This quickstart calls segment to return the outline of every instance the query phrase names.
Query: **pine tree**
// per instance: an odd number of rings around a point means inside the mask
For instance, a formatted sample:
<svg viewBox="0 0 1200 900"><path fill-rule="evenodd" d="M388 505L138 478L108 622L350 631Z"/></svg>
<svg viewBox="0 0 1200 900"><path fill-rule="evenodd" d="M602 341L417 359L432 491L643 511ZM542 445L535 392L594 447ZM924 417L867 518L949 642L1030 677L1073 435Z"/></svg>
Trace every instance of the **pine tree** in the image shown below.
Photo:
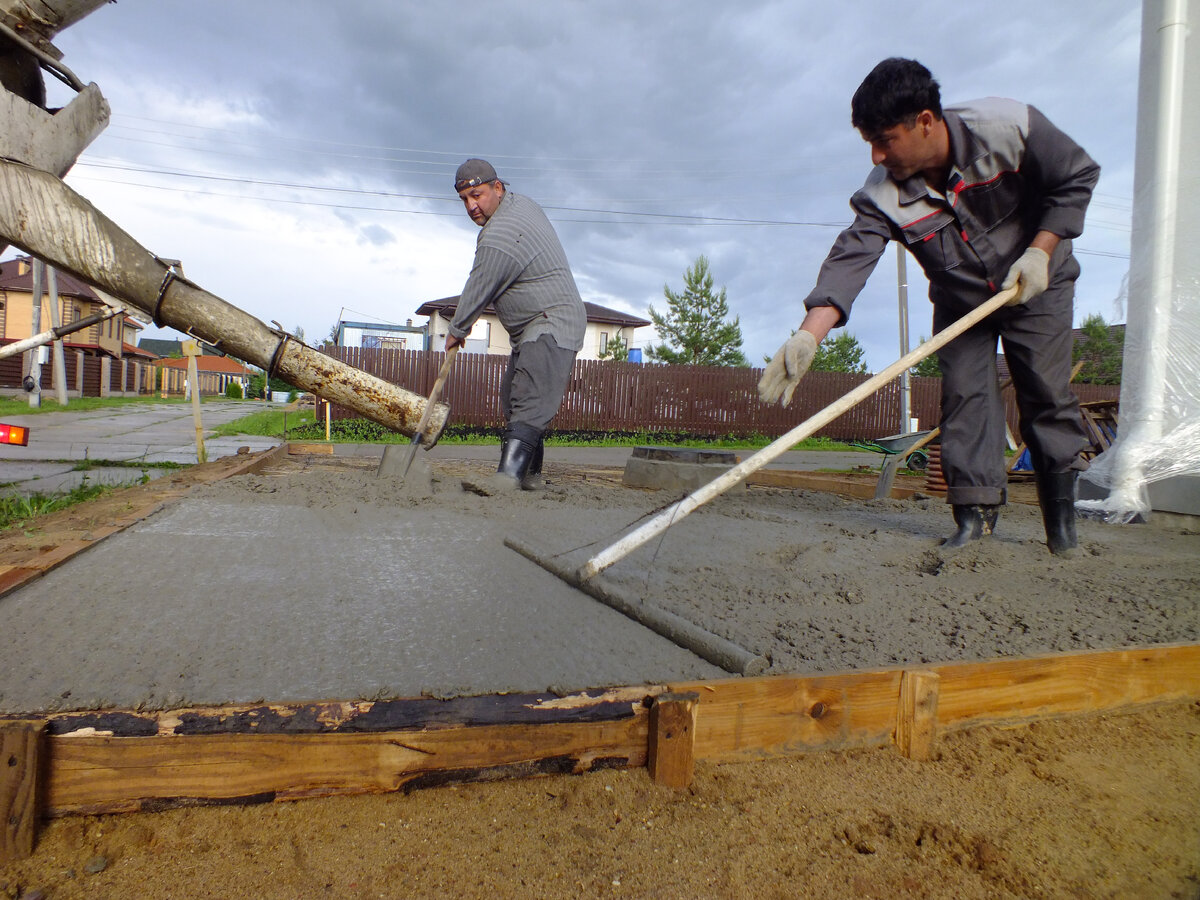
<svg viewBox="0 0 1200 900"><path fill-rule="evenodd" d="M598 359L611 359L615 361L622 362L628 361L629 348L622 335L619 332L607 342L606 349L598 354Z"/></svg>
<svg viewBox="0 0 1200 900"><path fill-rule="evenodd" d="M867 373L867 367L863 359L865 351L853 335L844 332L832 339L826 339L820 343L809 370L813 371L836 372L856 374Z"/></svg>
<svg viewBox="0 0 1200 900"><path fill-rule="evenodd" d="M707 258L702 255L684 274L685 287L682 293L677 293L668 286L664 286L668 312L660 315L651 305L649 315L663 343L646 348L650 360L679 365L734 366L745 367L749 365L741 349L743 340L738 317L726 322L729 311L725 287L714 293L714 279L709 271Z"/></svg>
<svg viewBox="0 0 1200 900"><path fill-rule="evenodd" d="M942 375L936 352L925 357L909 370L911 375L918 377L940 377ZM928 339L923 336L919 337L919 345L926 343Z"/></svg>
<svg viewBox="0 0 1200 900"><path fill-rule="evenodd" d="M1081 323L1082 338L1075 343L1073 350L1073 362L1084 360L1085 364L1076 378L1077 382L1099 384L1120 384L1123 358L1123 331L1114 332L1100 314L1091 314Z"/></svg>

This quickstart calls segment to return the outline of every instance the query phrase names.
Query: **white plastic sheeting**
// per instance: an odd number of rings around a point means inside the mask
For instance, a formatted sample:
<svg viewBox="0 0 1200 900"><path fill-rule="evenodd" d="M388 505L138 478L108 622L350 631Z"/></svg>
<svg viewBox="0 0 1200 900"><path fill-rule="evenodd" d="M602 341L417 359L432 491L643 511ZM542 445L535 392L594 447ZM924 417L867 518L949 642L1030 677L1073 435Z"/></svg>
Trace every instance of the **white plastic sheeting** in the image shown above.
<svg viewBox="0 0 1200 900"><path fill-rule="evenodd" d="M1126 523L1151 513L1147 484L1181 476L1200 476L1200 173L1200 33L1200 0L1144 0L1143 11L1132 244L1118 437L1111 449L1095 459L1083 478L1110 491L1106 499L1080 502L1079 507L1099 512L1110 522Z"/></svg>

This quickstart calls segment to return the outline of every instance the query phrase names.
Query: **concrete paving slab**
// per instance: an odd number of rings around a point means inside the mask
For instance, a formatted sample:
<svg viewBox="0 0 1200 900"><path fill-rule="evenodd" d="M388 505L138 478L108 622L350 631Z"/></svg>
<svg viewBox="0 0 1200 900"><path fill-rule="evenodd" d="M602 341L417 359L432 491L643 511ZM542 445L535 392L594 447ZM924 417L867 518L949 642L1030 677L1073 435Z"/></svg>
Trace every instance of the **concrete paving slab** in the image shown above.
<svg viewBox="0 0 1200 900"><path fill-rule="evenodd" d="M267 699L277 701L580 689L599 686L726 676L724 672L576 590L503 546L503 524L448 510L357 506L304 507L275 503L268 492L237 503L187 498L120 535L115 535L0 601L5 623L0 639L0 710L28 712L56 706L217 704Z"/></svg>
<svg viewBox="0 0 1200 900"><path fill-rule="evenodd" d="M172 462L187 465L196 463L195 429L190 404L148 402L94 410L68 410L4 417L7 423L27 426L31 433L28 447L0 445L0 484L10 484L6 491L24 494L72 489L83 480L80 476L62 477L73 468L62 461L79 460L134 462ZM202 421L206 429L205 446L209 460L231 455L244 445L257 452L280 444L280 439L242 435L215 437L210 428L264 409L264 403L249 401L221 401L202 404ZM88 478L94 483L119 484L136 482L143 477L143 469L110 469L99 475L94 468ZM162 470L146 469L145 473L155 479Z"/></svg>

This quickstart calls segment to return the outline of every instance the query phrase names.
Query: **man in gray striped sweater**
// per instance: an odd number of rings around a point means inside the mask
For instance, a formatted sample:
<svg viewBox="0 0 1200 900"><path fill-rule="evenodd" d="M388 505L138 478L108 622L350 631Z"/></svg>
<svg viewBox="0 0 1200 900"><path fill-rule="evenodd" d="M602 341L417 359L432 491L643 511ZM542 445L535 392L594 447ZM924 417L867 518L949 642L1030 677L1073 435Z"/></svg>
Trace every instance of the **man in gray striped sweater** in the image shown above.
<svg viewBox="0 0 1200 900"><path fill-rule="evenodd" d="M545 213L533 200L509 190L488 161L470 158L457 169L454 186L472 220L481 227L473 267L461 295L446 338L445 349L463 345L477 318L491 306L511 339L511 358L501 385L501 406L506 424L498 469L486 486L489 493L540 486L545 430L560 407L578 350L582 349L587 315L563 249Z"/></svg>

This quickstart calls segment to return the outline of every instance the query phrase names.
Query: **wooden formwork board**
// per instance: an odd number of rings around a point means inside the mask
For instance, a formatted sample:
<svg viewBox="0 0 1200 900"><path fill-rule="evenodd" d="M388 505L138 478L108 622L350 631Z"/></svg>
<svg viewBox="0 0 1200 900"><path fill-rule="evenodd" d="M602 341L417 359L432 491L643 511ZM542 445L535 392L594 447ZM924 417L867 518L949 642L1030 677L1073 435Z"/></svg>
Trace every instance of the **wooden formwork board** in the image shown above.
<svg viewBox="0 0 1200 900"><path fill-rule="evenodd" d="M1200 644L1188 644L813 676L787 675L611 689L570 695L524 694L458 698L245 705L155 712L114 710L0 717L0 735L41 722L42 815L109 813L211 803L257 803L341 794L389 792L456 782L647 766L668 786L686 785L692 760L730 761L895 743L909 756L926 757L936 733L984 724L1016 724L1050 716L1118 710L1154 702L1200 698ZM17 790L0 771L0 798L17 795Z"/></svg>
<svg viewBox="0 0 1200 900"><path fill-rule="evenodd" d="M672 692L695 691L699 694L695 755L698 760L725 761L828 749L882 745L894 740L899 722L902 729L912 724L944 731L988 724L1015 724L1043 717L1114 710L1154 702L1200 697L1200 643L1107 651L1087 651L1030 658L993 660L818 676L768 676L670 685ZM904 675L920 674L922 682L920 709L903 692Z"/></svg>

